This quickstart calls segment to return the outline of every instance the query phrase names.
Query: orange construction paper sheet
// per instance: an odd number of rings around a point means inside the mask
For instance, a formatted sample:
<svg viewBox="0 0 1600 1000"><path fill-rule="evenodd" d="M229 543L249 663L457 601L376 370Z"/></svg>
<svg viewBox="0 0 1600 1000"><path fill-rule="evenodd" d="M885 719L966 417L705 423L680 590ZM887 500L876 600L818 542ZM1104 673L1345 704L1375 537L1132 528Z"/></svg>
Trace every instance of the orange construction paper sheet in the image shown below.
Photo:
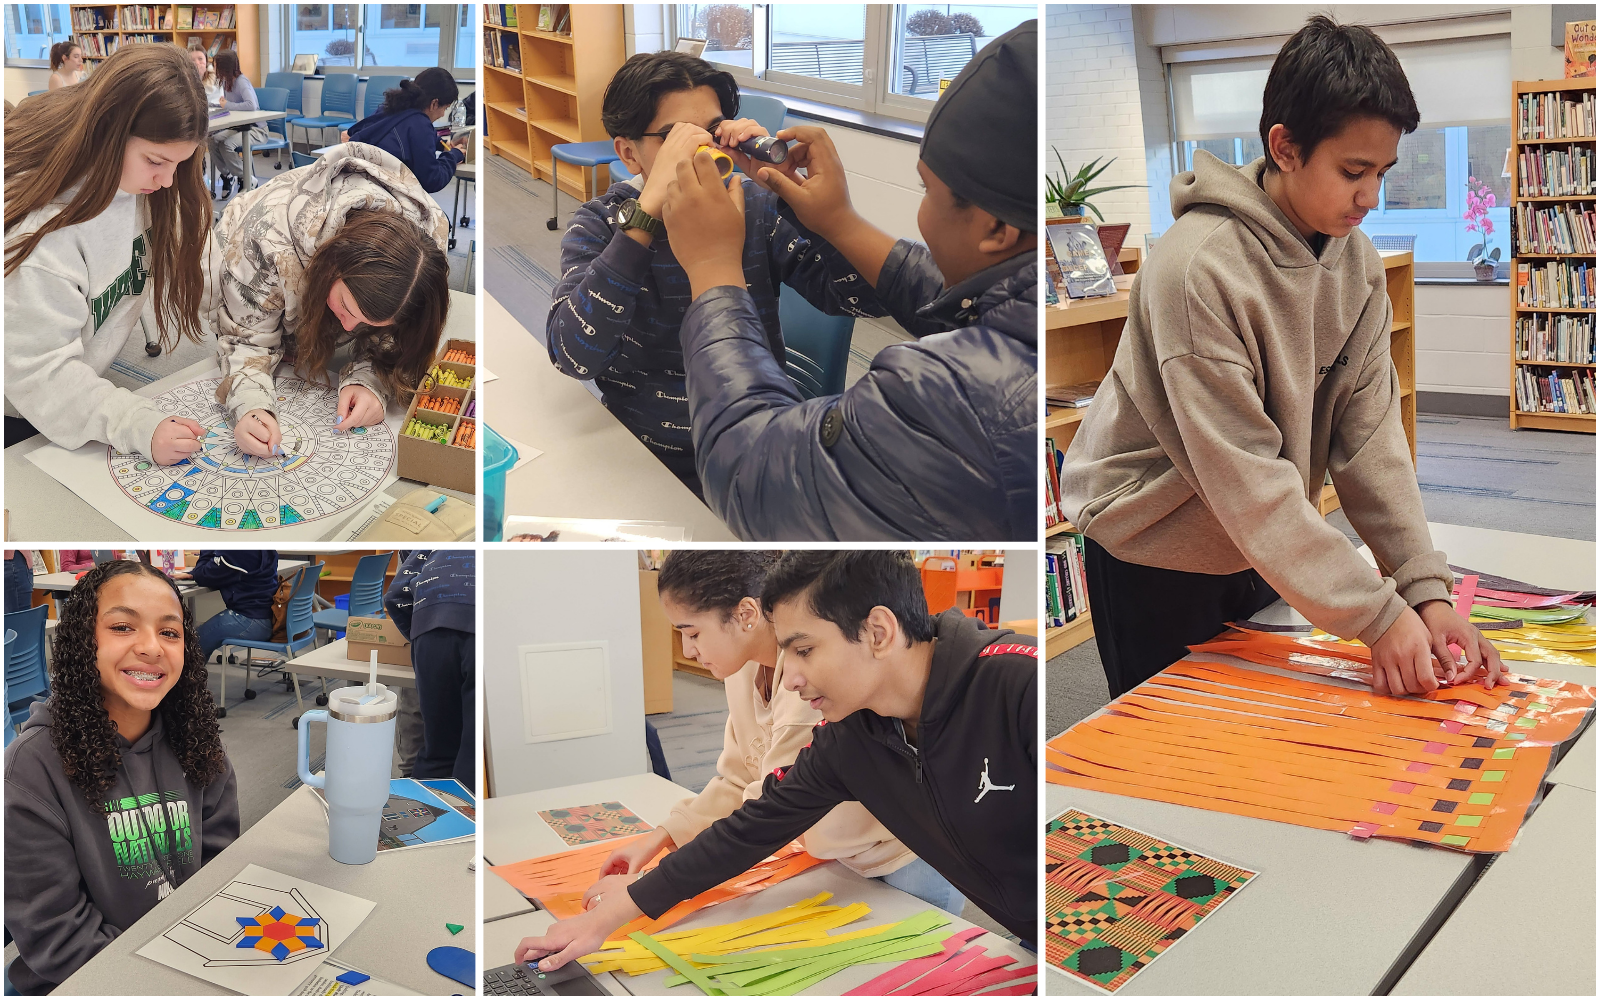
<svg viewBox="0 0 1600 1000"><path fill-rule="evenodd" d="M638 838L616 838L581 848L489 868L560 920L582 914L582 895L598 878L604 862L615 849ZM635 930L654 935L704 907L765 889L822 862L806 853L798 842L793 842L744 873L678 904L655 920L643 916L616 930L613 940L626 941ZM641 871L653 869L660 860L659 856L645 865Z"/></svg>
<svg viewBox="0 0 1600 1000"><path fill-rule="evenodd" d="M1048 781L1370 837L1412 839L1480 853L1506 851L1538 796L1558 745L1579 735L1594 712L1594 688L1515 675L1492 691L1469 685L1437 691L1427 698L1399 698L1216 662L1181 661L1113 702L1106 713L1085 720L1046 743ZM1304 673L1347 677L1369 667L1369 649L1275 634L1234 634L1192 649L1231 655Z"/></svg>

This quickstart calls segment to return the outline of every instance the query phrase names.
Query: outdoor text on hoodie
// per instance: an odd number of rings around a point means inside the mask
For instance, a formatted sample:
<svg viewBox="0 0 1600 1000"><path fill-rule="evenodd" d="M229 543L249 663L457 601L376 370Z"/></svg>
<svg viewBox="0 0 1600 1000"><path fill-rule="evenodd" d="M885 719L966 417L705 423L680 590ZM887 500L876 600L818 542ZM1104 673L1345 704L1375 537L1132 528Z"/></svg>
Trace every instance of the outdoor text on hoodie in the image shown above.
<svg viewBox="0 0 1600 1000"><path fill-rule="evenodd" d="M96 809L67 778L51 737L51 714L46 702L35 702L18 738L5 751L5 923L18 945L19 957L7 971L12 984L25 994L51 991L174 890L168 872L181 884L238 838L239 818L235 777L230 760L222 776L204 787L190 782L163 736L163 723L157 712L148 731L132 744L117 736L123 758L114 783Z"/></svg>
<svg viewBox="0 0 1600 1000"><path fill-rule="evenodd" d="M1391 314L1382 259L1363 233L1327 239L1316 254L1260 186L1265 159L1237 169L1201 151L1193 169L1171 182L1174 223L1133 281L1126 324L1112 365L1066 454L1060 478L1067 517L1119 560L1162 568L1222 576L1253 566L1287 602L1324 630L1372 645L1407 606L1450 597L1452 578L1443 554L1433 548L1400 415L1401 396L1389 349ZM1315 504L1328 472L1349 520L1376 556L1381 576L1365 563L1339 530L1322 519Z"/></svg>
<svg viewBox="0 0 1600 1000"><path fill-rule="evenodd" d="M149 215L145 197L118 191L107 209L92 219L45 235L30 256L5 281L5 396L8 412L25 418L48 439L64 448L76 449L91 441L105 442L125 453L148 453L155 428L166 415L148 400L103 378L139 324L142 314L154 326L153 289L148 269ZM26 218L7 236L7 249L63 211L75 192L75 188Z"/></svg>
<svg viewBox="0 0 1600 1000"><path fill-rule="evenodd" d="M655 918L676 904L741 873L812 826L840 802L857 800L908 848L934 868L981 909L1025 941L1038 941L1038 876L1035 851L1037 650L1033 639L993 630L953 609L935 617L935 647L914 748L905 740L902 723L866 710L815 728L811 744L799 752L793 765L766 776L760 795L702 832L629 887L630 896L645 914Z"/></svg>

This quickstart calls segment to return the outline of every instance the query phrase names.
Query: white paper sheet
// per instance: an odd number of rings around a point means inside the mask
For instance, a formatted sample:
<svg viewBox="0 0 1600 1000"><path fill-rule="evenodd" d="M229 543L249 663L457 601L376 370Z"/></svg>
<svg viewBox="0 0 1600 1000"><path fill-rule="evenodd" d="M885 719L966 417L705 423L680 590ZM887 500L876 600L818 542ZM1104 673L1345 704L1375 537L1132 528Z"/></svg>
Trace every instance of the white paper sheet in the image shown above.
<svg viewBox="0 0 1600 1000"><path fill-rule="evenodd" d="M286 365L278 369L279 415L287 456L272 462L241 458L231 444L232 432L224 411L210 393L221 374L212 360L138 391L140 395L170 403L170 411L196 420L208 428L207 448L191 461L161 470L139 456L124 456L101 443L71 451L49 443L26 457L140 541L187 541L217 544L232 540L271 543L328 540L371 498L382 494L396 479L397 441L404 416L403 408L390 407L383 427L334 433L336 390L320 390L296 379ZM214 526L201 526L215 509Z"/></svg>
<svg viewBox="0 0 1600 1000"><path fill-rule="evenodd" d="M377 905L373 902L251 864L219 892L135 953L219 986L245 995L288 996L318 971L319 966L357 929ZM279 957L251 944L252 938L263 937L268 945L276 943L270 935L254 935L239 920L251 920L266 914L285 920L314 921L298 933L305 945Z"/></svg>
<svg viewBox="0 0 1600 1000"><path fill-rule="evenodd" d="M407 989L391 982L374 977L370 978L355 986L339 981L337 977L353 971L367 973L333 959L324 961L311 978L305 981L293 995L302 996L327 996L350 995L387 996L421 995L415 991Z"/></svg>

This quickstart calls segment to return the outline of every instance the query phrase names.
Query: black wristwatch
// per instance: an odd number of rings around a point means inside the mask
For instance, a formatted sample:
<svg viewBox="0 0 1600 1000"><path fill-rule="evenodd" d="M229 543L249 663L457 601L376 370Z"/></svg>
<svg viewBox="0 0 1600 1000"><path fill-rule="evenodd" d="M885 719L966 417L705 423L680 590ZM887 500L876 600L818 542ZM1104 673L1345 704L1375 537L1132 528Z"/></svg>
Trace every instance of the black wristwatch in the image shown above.
<svg viewBox="0 0 1600 1000"><path fill-rule="evenodd" d="M614 221L623 231L634 229L641 230L653 236L659 235L662 229L661 221L651 216L642 209L637 199L630 198L623 202L618 208Z"/></svg>

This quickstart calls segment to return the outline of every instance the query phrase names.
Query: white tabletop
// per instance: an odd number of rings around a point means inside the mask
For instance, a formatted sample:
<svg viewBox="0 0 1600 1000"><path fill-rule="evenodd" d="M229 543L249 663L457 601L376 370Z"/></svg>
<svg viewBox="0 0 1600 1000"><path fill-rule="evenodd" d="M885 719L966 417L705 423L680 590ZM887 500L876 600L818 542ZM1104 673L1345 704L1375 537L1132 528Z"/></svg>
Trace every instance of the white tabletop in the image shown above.
<svg viewBox="0 0 1600 1000"><path fill-rule="evenodd" d="M1428 526L1435 547L1445 552L1450 564L1517 580L1534 586L1575 591L1595 590L1596 543L1592 541L1430 522ZM1363 545L1359 551L1369 564L1376 565L1368 548Z"/></svg>
<svg viewBox="0 0 1600 1000"><path fill-rule="evenodd" d="M534 910L535 905L491 870L485 874L483 882L483 917L486 922Z"/></svg>
<svg viewBox="0 0 1600 1000"><path fill-rule="evenodd" d="M5 505L11 517L10 535L36 545L54 542L70 543L92 538L98 543L133 540L128 533L67 487L25 458L29 453L49 443L42 433L4 450ZM440 342L450 339L476 340L475 300L473 295L451 290L451 308ZM208 359L168 376L139 391L140 395L153 396L182 383L217 372L215 359ZM399 478L385 492L396 499L424 484ZM331 536L349 519L343 519L328 529ZM229 541L229 533L217 532L219 545ZM444 491L471 501L476 497ZM233 541L247 541L243 533ZM352 508L350 515L356 514L360 508Z"/></svg>
<svg viewBox="0 0 1600 1000"><path fill-rule="evenodd" d="M1596 995L1596 958L1595 791L1571 786L1556 786L1526 823L1511 850L1499 856L1392 990L1391 995L1478 995L1483 996ZM1537 930L1526 937L1506 933L1508 921L1519 915L1533 920ZM1521 961L1514 953L1530 945L1536 953Z"/></svg>
<svg viewBox="0 0 1600 1000"><path fill-rule="evenodd" d="M719 518L663 465L578 381L555 370L542 344L492 297L485 295L484 323L486 350L499 377L481 387L491 425L501 435L544 452L507 476L506 514L657 521L689 527L693 541L737 540Z"/></svg>
<svg viewBox="0 0 1600 1000"><path fill-rule="evenodd" d="M452 945L474 951L478 925L474 917L474 875L466 868L474 850L470 842L383 853L366 866L346 866L327 856L327 823L321 804L303 785L169 896L119 936L54 992L58 995L217 995L219 987L133 953L220 889L251 863L377 902L376 908L332 956L362 971L428 995L460 994L465 988L428 968L425 955L434 947ZM464 925L460 934L450 934L446 922Z"/></svg>
<svg viewBox="0 0 1600 1000"><path fill-rule="evenodd" d="M542 810L558 809L607 801L619 801L652 826L657 826L667 819L674 804L695 794L688 789L649 772L642 774L545 789L509 796L484 798L480 804L482 815L483 854L489 865L508 864L571 849L538 814Z"/></svg>
<svg viewBox="0 0 1600 1000"><path fill-rule="evenodd" d="M369 661L348 659L347 638L340 638L328 644L312 649L289 661L288 669L298 674L341 678L365 682L370 675ZM413 667L378 662L378 681L390 687L417 688L416 675Z"/></svg>
<svg viewBox="0 0 1600 1000"><path fill-rule="evenodd" d="M33 579L33 588L61 592L70 592L77 583L77 573L61 571L60 572L36 575ZM280 578L309 564L306 560L289 560L279 559L277 571ZM179 581L187 596L210 591L210 589L188 581Z"/></svg>
<svg viewBox="0 0 1600 1000"><path fill-rule="evenodd" d="M486 914L483 930L483 944L482 967L485 971L510 964L514 961L515 950L524 937L541 935L554 919L546 910L535 910L499 919L492 919ZM610 995L629 996L628 991L613 973L603 973L594 977L599 986ZM619 979L628 979L624 973Z"/></svg>
<svg viewBox="0 0 1600 1000"><path fill-rule="evenodd" d="M1593 792L1600 791L1596 786L1596 726L1592 724L1573 745L1548 777L1549 782L1577 787Z"/></svg>
<svg viewBox="0 0 1600 1000"><path fill-rule="evenodd" d="M208 130L212 133L222 129L235 128L257 124L268 121L282 119L288 117L288 112L282 111L256 110L258 111L230 111L226 114L209 120Z"/></svg>

